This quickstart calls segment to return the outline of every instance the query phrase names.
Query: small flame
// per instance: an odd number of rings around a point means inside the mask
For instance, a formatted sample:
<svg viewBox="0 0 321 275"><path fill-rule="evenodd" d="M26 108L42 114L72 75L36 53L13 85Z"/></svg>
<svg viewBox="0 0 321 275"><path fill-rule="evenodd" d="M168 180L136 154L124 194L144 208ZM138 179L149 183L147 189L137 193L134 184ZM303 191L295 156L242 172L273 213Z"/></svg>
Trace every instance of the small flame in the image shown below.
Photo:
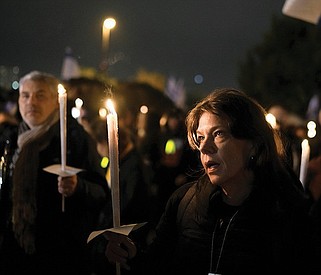
<svg viewBox="0 0 321 275"><path fill-rule="evenodd" d="M108 99L107 102L107 108L110 113L115 114L116 112L114 108L114 105L111 99Z"/></svg>
<svg viewBox="0 0 321 275"><path fill-rule="evenodd" d="M58 84L58 91L59 95L61 95L65 93L66 91L63 85L62 84Z"/></svg>

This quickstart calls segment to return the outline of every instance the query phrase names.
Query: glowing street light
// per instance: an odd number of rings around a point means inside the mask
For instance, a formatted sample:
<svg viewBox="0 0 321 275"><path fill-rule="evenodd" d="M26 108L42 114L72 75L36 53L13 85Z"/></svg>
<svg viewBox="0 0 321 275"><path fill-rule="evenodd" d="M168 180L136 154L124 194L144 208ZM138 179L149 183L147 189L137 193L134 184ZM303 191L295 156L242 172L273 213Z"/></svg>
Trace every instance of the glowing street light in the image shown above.
<svg viewBox="0 0 321 275"><path fill-rule="evenodd" d="M104 20L103 27L110 30L111 29L112 29L116 26L116 22L114 18L108 18Z"/></svg>
<svg viewBox="0 0 321 275"><path fill-rule="evenodd" d="M108 54L111 36L111 31L116 25L116 20L113 18L108 18L104 20L102 27L102 59L101 63L100 68L102 71L106 71L108 66Z"/></svg>

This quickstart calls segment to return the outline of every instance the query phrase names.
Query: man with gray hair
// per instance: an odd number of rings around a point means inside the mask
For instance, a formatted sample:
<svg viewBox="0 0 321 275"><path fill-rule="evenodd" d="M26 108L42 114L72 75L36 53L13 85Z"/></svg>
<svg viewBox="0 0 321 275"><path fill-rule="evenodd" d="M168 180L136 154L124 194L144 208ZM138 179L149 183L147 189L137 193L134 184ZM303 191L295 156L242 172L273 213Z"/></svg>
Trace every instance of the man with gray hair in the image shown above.
<svg viewBox="0 0 321 275"><path fill-rule="evenodd" d="M46 274L50 273L63 274L90 274L89 261L89 253L86 240L90 232L95 229L101 209L108 199L109 195L103 169L99 166L99 156L96 150L94 142L78 122L69 115L67 121L67 146L66 159L67 165L82 169L78 174L65 177L43 171L46 166L61 163L61 151L59 119L58 88L59 80L46 72L33 71L21 78L20 83L18 104L22 120L18 127L16 135L12 134L7 144L8 148L6 158L7 176L2 184L0 202L0 274L22 274L28 270L32 274ZM62 211L62 196L64 197L65 211Z"/></svg>

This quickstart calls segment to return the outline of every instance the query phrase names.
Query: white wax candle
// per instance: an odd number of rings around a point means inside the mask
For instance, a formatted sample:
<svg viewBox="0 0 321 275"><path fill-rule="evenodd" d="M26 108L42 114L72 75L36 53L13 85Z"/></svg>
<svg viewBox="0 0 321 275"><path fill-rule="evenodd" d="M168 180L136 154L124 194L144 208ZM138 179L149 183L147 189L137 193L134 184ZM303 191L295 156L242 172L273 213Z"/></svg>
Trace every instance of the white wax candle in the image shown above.
<svg viewBox="0 0 321 275"><path fill-rule="evenodd" d="M113 213L113 227L120 227L120 204L119 181L119 160L118 137L118 119L117 114L114 108L112 101L109 99L107 102L107 107L108 111L107 118L108 140L109 154L110 167L111 179L112 199Z"/></svg>
<svg viewBox="0 0 321 275"><path fill-rule="evenodd" d="M66 144L66 140L67 134L66 136L67 129L66 122L67 118L66 113L67 115L67 95L66 91L63 86L63 85L59 84L58 87L59 100L60 114L60 131L61 151L61 167L62 171L65 171L66 167L66 148L67 148ZM62 196L62 209L63 213L65 211L64 200L64 196Z"/></svg>
<svg viewBox="0 0 321 275"><path fill-rule="evenodd" d="M301 157L300 174L300 180L303 186L304 188L305 186L306 176L307 172L310 155L310 148L309 143L307 139L304 139L301 144L301 150L302 148Z"/></svg>
<svg viewBox="0 0 321 275"><path fill-rule="evenodd" d="M59 84L58 87L59 98L60 116L60 127L61 147L61 160L62 170L66 170L66 114L67 96L66 91L63 86L64 85Z"/></svg>

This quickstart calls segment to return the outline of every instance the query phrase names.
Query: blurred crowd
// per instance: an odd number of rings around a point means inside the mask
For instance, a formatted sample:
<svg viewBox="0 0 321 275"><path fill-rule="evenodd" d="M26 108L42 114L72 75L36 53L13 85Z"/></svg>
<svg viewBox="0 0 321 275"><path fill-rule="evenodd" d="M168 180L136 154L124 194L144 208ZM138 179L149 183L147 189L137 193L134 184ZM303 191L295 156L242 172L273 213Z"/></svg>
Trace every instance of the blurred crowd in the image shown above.
<svg viewBox="0 0 321 275"><path fill-rule="evenodd" d="M168 196L178 186L193 178L199 164L195 159L195 154L189 148L187 144L185 125L185 118L187 110L177 106L161 91L154 88L148 84L136 82L122 82L112 89L101 81L84 77L80 77L63 81L68 97L68 111L70 115L77 105L76 100L81 98L81 106L77 108L79 113L74 116L78 122L87 132L92 134L92 127L97 128L97 122L107 119L99 114L99 110L105 106L105 101L110 96L114 97L119 120L120 130L126 132L138 152L143 164L143 175L147 185L149 196L159 195L158 203L163 204ZM272 106L266 111L275 117L276 123L275 127L283 134L289 156L289 160L294 171L299 177L301 160L301 143L304 139L308 139L311 150L310 155L312 162L308 177L309 179L316 173L314 162L321 153L320 141L321 109L319 101L319 95L315 94L307 107L306 115L302 116L292 113L280 104ZM17 104L18 91L1 88L0 99L0 132L1 154L6 140L6 131L17 125L21 119ZM309 138L307 126L308 121L315 122L316 135ZM141 111L141 107L147 107L146 113ZM169 152L170 144L176 148ZM164 179L163 183L158 181Z"/></svg>
<svg viewBox="0 0 321 275"><path fill-rule="evenodd" d="M154 230L169 197L177 188L199 176L201 169L197 154L189 148L185 126L186 111L178 107L162 92L145 83L127 82L121 83L116 87L111 87L97 80L85 78L76 78L61 82L66 90L67 94L67 117L68 125L75 121L85 132L89 139L95 144L94 153L96 160L90 164L99 163L98 170L102 169L105 175L106 199L104 206L100 210L94 229L104 229L113 227L113 221L110 178L110 169L107 132L106 113L101 114L101 110L106 110L106 99L111 98L114 102L118 117L119 153L119 176L120 192L121 224L127 224L143 222L148 222L137 234L147 246L154 238ZM19 91L1 89L0 122L1 187L0 199L3 209L7 208L10 176L8 172L10 163L9 159L16 145L15 135L20 134L21 123L25 121L20 114L22 104L19 100ZM107 269L104 265L106 261L104 254L105 244L104 237L98 238L88 244L89 254L92 264L92 274L102 274ZM28 86L29 90L35 89L35 93L43 93L42 86L38 87ZM37 100L41 102L41 97L33 99L32 94L28 94L28 100ZM68 140L70 135L68 126L67 131ZM68 155L71 149L67 147ZM67 212L70 206L66 204ZM35 83L42 82L36 79ZM50 108L44 111L49 113ZM74 138L81 140L80 136ZM60 151L55 154L59 155Z"/></svg>
<svg viewBox="0 0 321 275"><path fill-rule="evenodd" d="M155 227L165 208L166 203L172 193L179 187L200 177L202 170L198 154L188 146L185 118L188 111L177 106L161 92L145 83L127 82L111 87L99 81L85 78L76 78L62 81L67 93L67 119L76 121L85 131L88 136L94 143L96 160L103 172L106 185L106 202L99 212L98 218L93 228L98 229L109 228L113 226L110 191L110 169L107 132L106 115L101 113L107 98L113 99L119 122L119 157L121 220L121 224L128 224L148 221L146 226L136 234L147 245L153 240ZM305 118L290 113L280 105L273 106L267 111L276 117L276 126L283 135L289 158L289 163L298 177L300 172L301 143L304 139L308 139L311 149L307 176L303 187L307 195L315 202L313 215L320 215L318 203L321 195L321 149L320 142L321 108L319 104L312 113L309 107ZM22 120L18 107L19 91L2 89L0 96L0 150L2 169L0 181L2 185L0 194L2 197L5 178L4 170L5 158L8 142L13 130L18 127ZM92 264L91 274L103 274L108 268L103 265L106 261L104 256L105 246L104 241L98 238L88 245L90 252ZM311 138L307 133L307 123L310 119L316 123L316 136ZM75 103L77 99L83 103L79 106Z"/></svg>

